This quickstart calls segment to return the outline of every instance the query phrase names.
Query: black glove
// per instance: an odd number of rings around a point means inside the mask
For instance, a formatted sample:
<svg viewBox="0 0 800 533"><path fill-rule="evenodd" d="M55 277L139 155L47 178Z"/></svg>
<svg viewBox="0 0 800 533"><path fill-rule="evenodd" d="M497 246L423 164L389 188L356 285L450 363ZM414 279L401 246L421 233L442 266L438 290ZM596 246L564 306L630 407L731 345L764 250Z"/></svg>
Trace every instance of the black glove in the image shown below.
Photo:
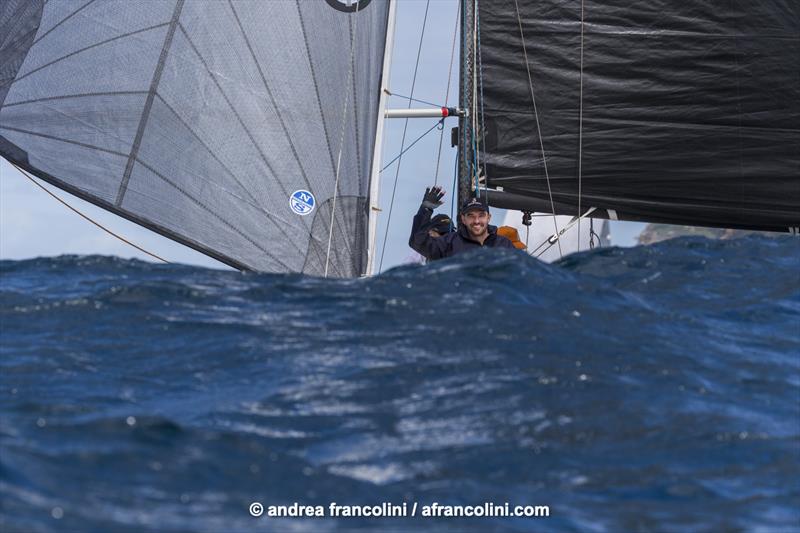
<svg viewBox="0 0 800 533"><path fill-rule="evenodd" d="M424 207L433 210L437 207L443 205L442 199L445 193L440 186L434 186L432 187L428 187L423 198L422 205Z"/></svg>

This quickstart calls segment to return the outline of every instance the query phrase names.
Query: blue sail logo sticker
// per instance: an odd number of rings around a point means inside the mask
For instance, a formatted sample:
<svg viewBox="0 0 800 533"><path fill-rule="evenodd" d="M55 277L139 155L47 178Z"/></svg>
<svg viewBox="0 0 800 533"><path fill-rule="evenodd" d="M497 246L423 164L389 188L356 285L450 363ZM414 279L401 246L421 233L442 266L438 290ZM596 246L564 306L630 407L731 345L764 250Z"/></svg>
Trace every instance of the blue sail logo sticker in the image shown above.
<svg viewBox="0 0 800 533"><path fill-rule="evenodd" d="M306 190L297 190L290 196L289 201L290 207L294 213L303 216L310 214L314 210L315 204L315 198L313 194Z"/></svg>

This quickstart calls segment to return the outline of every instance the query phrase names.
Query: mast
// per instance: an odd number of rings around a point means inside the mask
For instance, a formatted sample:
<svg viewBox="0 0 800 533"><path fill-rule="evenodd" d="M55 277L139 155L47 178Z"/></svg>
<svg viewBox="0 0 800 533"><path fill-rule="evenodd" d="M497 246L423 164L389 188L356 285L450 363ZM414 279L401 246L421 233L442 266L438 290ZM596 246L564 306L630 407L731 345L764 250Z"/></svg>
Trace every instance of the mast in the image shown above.
<svg viewBox="0 0 800 533"><path fill-rule="evenodd" d="M475 24L474 0L462 0L461 11L462 15L461 26L460 66L459 99L459 106L464 112L459 118L458 137L458 179L457 206L459 207L469 198L473 196L472 171L472 163L473 157L471 140L473 132L471 126L473 108L474 60L475 54L473 37Z"/></svg>
<svg viewBox="0 0 800 533"><path fill-rule="evenodd" d="M368 205L367 266L364 275L372 275L375 262L378 214L380 212L379 203L380 170L383 148L383 135L385 119L384 114L388 94L391 58L392 58L395 24L396 1L391 1L389 7L382 73L379 89L380 93L377 120L376 136L373 151Z"/></svg>

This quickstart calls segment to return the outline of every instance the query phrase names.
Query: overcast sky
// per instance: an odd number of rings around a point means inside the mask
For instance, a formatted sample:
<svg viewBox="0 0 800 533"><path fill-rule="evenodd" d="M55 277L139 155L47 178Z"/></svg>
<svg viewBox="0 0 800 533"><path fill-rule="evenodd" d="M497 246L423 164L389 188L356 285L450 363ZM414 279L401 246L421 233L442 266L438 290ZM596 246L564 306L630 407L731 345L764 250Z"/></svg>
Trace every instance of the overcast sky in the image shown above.
<svg viewBox="0 0 800 533"><path fill-rule="evenodd" d="M15 259L66 254L102 254L153 260L146 255L109 235L66 208L37 187L4 160L0 160L0 259ZM411 219L418 207L425 187L434 181L440 132L435 130L410 149L402 159L383 262L383 270L409 260L413 255L407 244ZM431 0L414 94L415 98L444 105L458 0ZM142 247L170 261L222 268L229 268L216 261L46 184L44 185L93 219ZM405 0L397 4L396 33L390 85L392 92L409 96L426 5L426 0ZM439 181L447 189L446 201L451 200L455 152L449 145L449 129L456 125L456 119L448 119L445 124ZM378 228L378 255L382 249L396 169L396 162L383 173L381 181L381 215ZM386 124L382 166L399 154L404 121L392 118ZM632 245L636 234L641 230L642 224L618 223L612 227L614 244ZM406 146L434 124L437 119L412 119L409 123L406 139ZM457 65L455 64L448 105L457 105ZM407 107L407 100L392 97L388 107ZM497 221L503 213L496 210L492 217ZM449 213L449 203L442 207ZM412 107L425 107L414 103Z"/></svg>

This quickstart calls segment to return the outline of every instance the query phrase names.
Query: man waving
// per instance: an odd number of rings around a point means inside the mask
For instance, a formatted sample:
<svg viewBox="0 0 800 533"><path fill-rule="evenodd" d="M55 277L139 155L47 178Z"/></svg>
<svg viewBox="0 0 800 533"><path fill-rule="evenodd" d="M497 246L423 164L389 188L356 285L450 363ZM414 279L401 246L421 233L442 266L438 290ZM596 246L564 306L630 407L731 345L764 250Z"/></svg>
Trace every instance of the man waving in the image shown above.
<svg viewBox="0 0 800 533"><path fill-rule="evenodd" d="M436 186L427 188L418 212L414 219L411 240L412 248L421 253L427 258L432 260L447 257L482 247L493 247L515 249L510 240L497 234L496 226L490 226L491 215L485 199L477 198L470 199L463 204L459 212L461 223L457 231L446 234L440 237L432 237L424 227L429 223L434 208L441 205L444 192L441 187Z"/></svg>

